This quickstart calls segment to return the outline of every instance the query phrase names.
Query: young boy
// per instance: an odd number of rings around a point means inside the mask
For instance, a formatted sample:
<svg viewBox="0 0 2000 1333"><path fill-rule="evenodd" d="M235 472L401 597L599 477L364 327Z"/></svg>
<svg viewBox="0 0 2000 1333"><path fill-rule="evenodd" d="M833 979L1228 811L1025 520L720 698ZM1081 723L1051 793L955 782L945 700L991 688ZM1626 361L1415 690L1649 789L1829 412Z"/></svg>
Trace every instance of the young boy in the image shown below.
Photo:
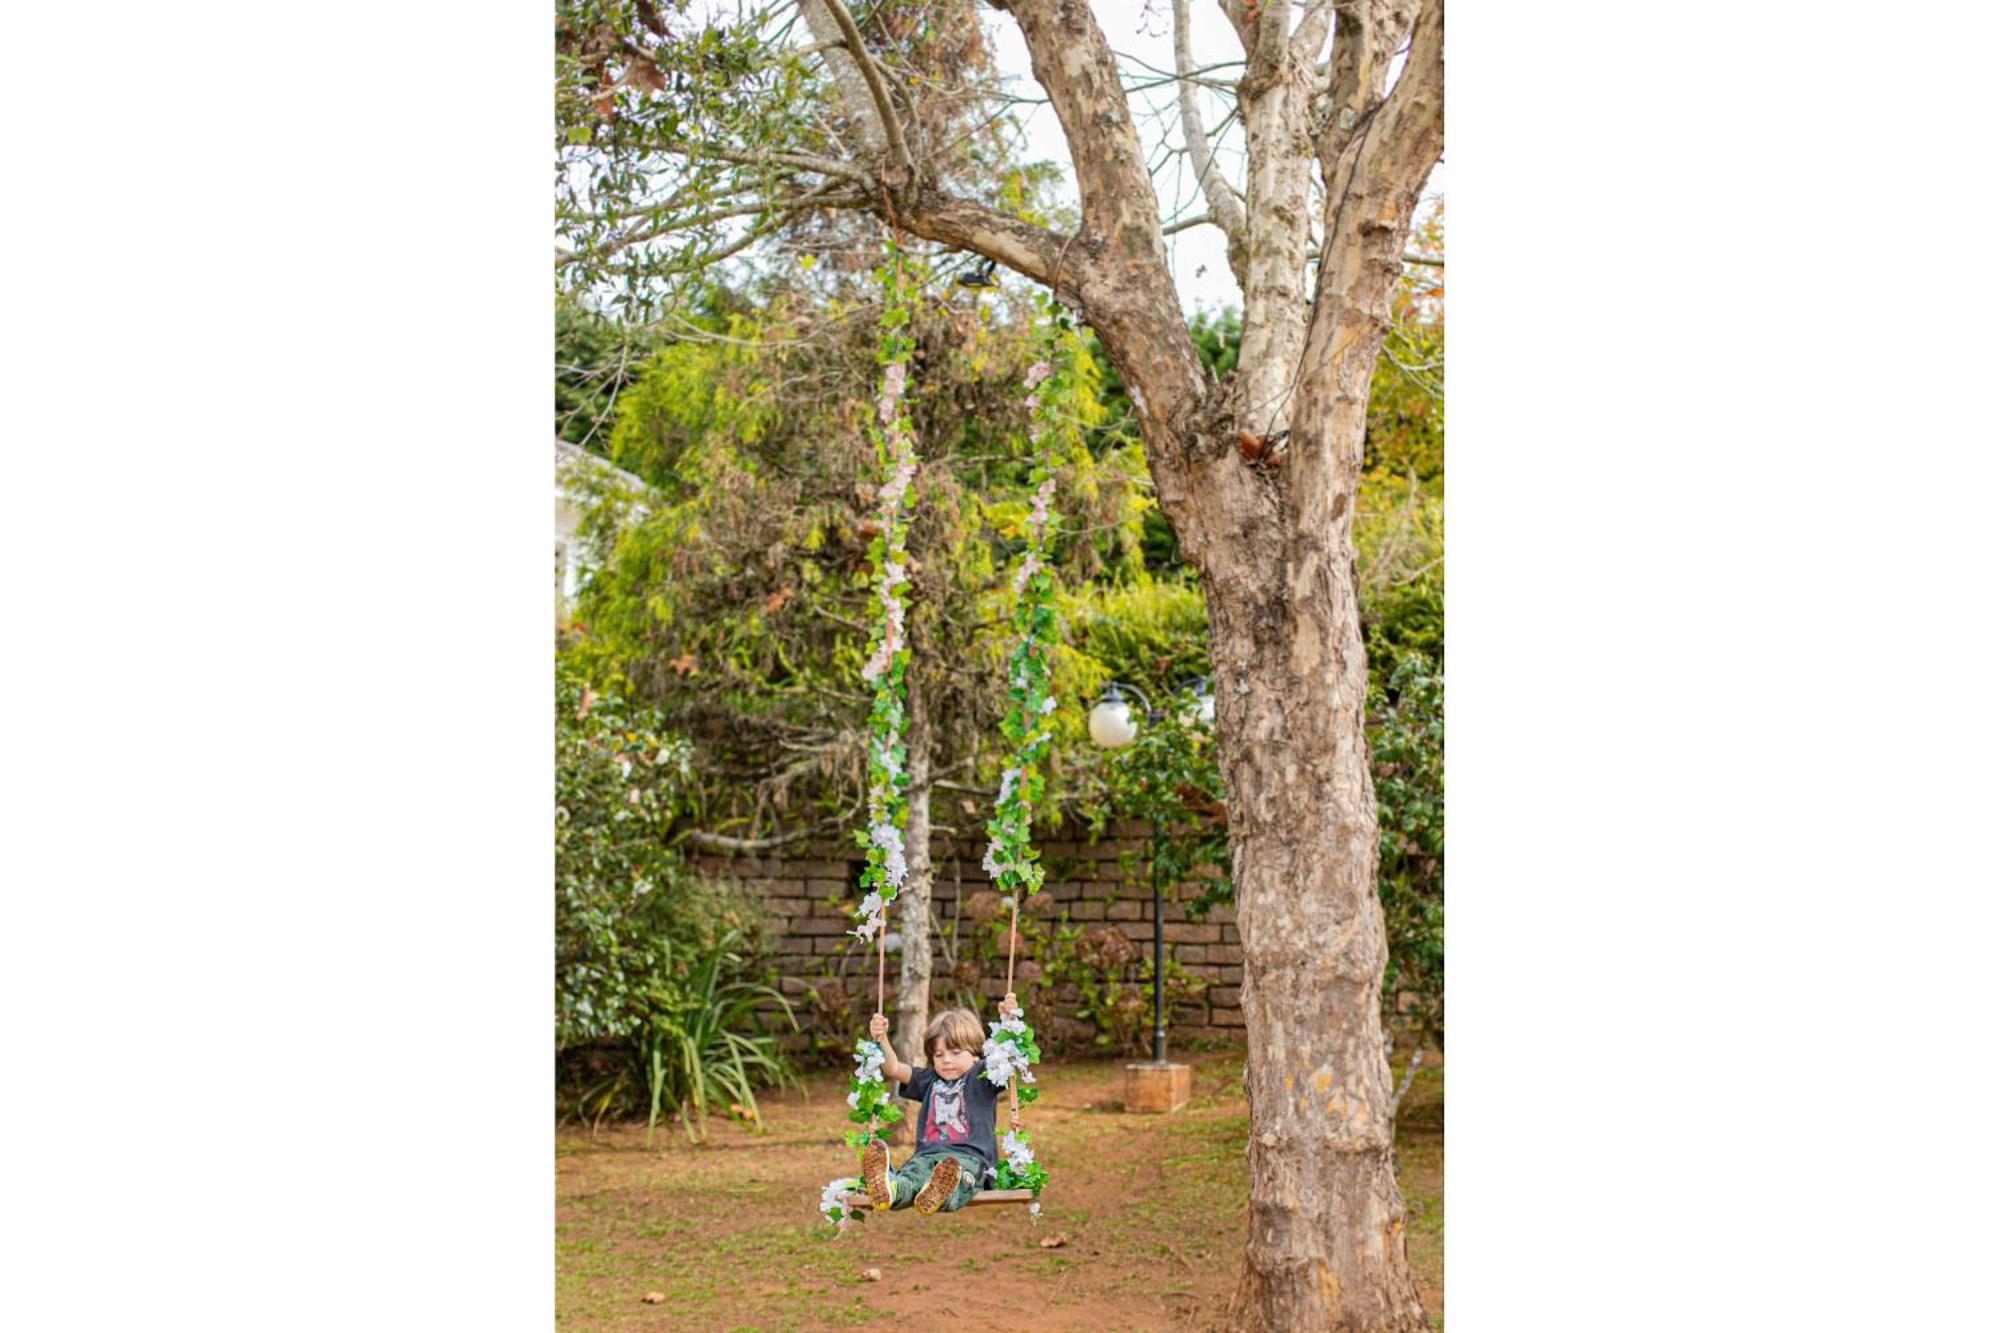
<svg viewBox="0 0 2000 1333"><path fill-rule="evenodd" d="M869 1143L863 1153L863 1184L876 1210L914 1206L923 1214L955 1211L965 1206L985 1185L997 1167L995 1136L996 1107L1005 1089L986 1080L982 1053L985 1036L976 1014L964 1009L947 1011L934 1019L926 1032L925 1045L930 1067L917 1070L899 1060L888 1042L888 1019L879 1012L870 1020L870 1036L883 1048L882 1072L900 1085L900 1096L919 1103L915 1154L891 1173L886 1146L878 1141ZM1014 994L1010 991L999 1004L1002 1017L1019 1011Z"/></svg>

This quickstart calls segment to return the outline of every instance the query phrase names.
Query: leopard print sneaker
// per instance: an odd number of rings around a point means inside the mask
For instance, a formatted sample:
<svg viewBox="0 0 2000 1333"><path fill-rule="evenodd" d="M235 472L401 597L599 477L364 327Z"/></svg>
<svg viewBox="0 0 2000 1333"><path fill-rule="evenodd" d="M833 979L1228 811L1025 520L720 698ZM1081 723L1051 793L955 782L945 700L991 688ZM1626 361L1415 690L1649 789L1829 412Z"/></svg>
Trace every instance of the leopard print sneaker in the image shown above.
<svg viewBox="0 0 2000 1333"><path fill-rule="evenodd" d="M918 1213L933 1214L952 1196L960 1181L961 1169L958 1160L947 1155L939 1161L928 1181L915 1198L914 1205Z"/></svg>
<svg viewBox="0 0 2000 1333"><path fill-rule="evenodd" d="M888 1149L880 1140L872 1140L864 1149L862 1160L862 1177L865 1190L875 1211L888 1210L893 1205L893 1194L888 1174Z"/></svg>

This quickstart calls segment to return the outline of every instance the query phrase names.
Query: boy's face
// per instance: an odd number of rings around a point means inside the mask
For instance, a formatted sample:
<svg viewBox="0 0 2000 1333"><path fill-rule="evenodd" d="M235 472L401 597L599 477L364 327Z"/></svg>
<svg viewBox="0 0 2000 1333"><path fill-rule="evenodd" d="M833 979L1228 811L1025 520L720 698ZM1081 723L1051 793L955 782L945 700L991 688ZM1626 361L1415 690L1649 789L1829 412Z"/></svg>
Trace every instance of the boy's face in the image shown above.
<svg viewBox="0 0 2000 1333"><path fill-rule="evenodd" d="M932 1063L939 1076L947 1080L955 1080L968 1072L977 1061L977 1056L972 1053L954 1048L948 1048L939 1042L939 1048L934 1050Z"/></svg>

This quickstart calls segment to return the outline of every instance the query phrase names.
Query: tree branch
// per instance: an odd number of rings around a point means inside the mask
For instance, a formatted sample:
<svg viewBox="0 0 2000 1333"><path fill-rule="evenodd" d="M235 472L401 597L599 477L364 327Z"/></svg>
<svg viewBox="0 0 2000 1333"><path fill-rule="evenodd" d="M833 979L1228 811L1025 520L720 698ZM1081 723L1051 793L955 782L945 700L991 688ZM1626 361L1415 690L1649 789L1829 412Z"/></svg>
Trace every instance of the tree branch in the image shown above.
<svg viewBox="0 0 2000 1333"><path fill-rule="evenodd" d="M1316 63L1321 48L1325 43L1336 0L1311 0L1293 38L1294 55L1303 63Z"/></svg>
<svg viewBox="0 0 2000 1333"><path fill-rule="evenodd" d="M1329 88L1333 112L1316 145L1324 176L1331 181L1339 154L1362 129L1364 122L1377 108L1384 98L1390 62L1410 32L1418 10L1417 0L1361 0L1338 6L1335 18L1335 43L1330 66Z"/></svg>
<svg viewBox="0 0 2000 1333"><path fill-rule="evenodd" d="M1086 0L1007 0L1006 4L1024 35L1035 79L1049 95L1065 135L1081 199L1085 240L1094 254L1110 253L1146 272L1142 282L1171 296L1172 287L1158 221L1158 204L1116 61Z"/></svg>
<svg viewBox="0 0 2000 1333"><path fill-rule="evenodd" d="M1414 197L1443 152L1443 28L1444 0L1424 0L1410 34L1410 51L1400 76L1366 126L1356 157L1356 169L1396 192Z"/></svg>
<svg viewBox="0 0 2000 1333"><path fill-rule="evenodd" d="M749 852L765 850L805 840L823 831L849 823L860 812L861 806L857 803L844 813L833 816L814 825L805 826L787 833L763 838L740 838L699 830L690 830L684 835L687 841L705 849L726 852Z"/></svg>
<svg viewBox="0 0 2000 1333"><path fill-rule="evenodd" d="M823 4L839 27L861 76L865 82L889 145L889 152L895 166L905 182L915 179L915 167L879 65L865 46L859 29L843 0L804 0L808 4Z"/></svg>
<svg viewBox="0 0 2000 1333"><path fill-rule="evenodd" d="M1194 68L1190 42L1189 0L1173 0L1174 50L1175 69L1180 81L1177 91L1183 134L1200 188L1209 207L1209 219L1223 232L1228 244L1228 260L1240 287L1248 287L1245 214L1215 167L1214 155L1199 112L1197 85L1191 80Z"/></svg>
<svg viewBox="0 0 2000 1333"><path fill-rule="evenodd" d="M905 208L893 208L886 220L917 236L944 243L992 259L1050 288L1071 305L1082 306L1092 298L1086 287L1095 284L1097 269L1077 239L985 206L926 187L919 187Z"/></svg>
<svg viewBox="0 0 2000 1333"><path fill-rule="evenodd" d="M822 51L844 110L863 139L863 145L870 155L879 158L889 152L888 125L877 110L873 89L862 65L869 57L864 48L849 51L847 37L825 0L796 0L814 40L814 45Z"/></svg>

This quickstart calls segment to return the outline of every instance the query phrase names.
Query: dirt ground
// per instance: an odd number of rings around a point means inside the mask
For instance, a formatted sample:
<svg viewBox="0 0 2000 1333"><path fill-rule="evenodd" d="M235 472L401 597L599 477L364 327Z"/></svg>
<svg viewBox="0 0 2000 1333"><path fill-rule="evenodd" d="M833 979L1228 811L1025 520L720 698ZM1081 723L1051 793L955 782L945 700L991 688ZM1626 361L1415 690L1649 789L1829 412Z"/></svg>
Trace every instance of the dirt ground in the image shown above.
<svg viewBox="0 0 2000 1333"><path fill-rule="evenodd" d="M764 1099L765 1133L712 1121L708 1144L692 1148L676 1125L659 1128L649 1149L643 1127L563 1128L557 1138L557 1323L566 1330L765 1330L830 1329L943 1314L1038 1330L1222 1329L1245 1232L1244 1153L1248 1127L1240 1050L1193 1054L1194 1099L1172 1116L1124 1114L1119 1108L1122 1061L1053 1062L1039 1073L1044 1095L1023 1114L1051 1176L1038 1222L1021 1206L984 1207L928 1218L907 1210L871 1217L838 1236L815 1213L822 1186L854 1168L852 1151L843 1147L845 1076L832 1070ZM1398 1130L1399 1175L1409 1208L1408 1248L1427 1309L1443 1328L1443 1068L1428 1061L1405 1103Z"/></svg>

